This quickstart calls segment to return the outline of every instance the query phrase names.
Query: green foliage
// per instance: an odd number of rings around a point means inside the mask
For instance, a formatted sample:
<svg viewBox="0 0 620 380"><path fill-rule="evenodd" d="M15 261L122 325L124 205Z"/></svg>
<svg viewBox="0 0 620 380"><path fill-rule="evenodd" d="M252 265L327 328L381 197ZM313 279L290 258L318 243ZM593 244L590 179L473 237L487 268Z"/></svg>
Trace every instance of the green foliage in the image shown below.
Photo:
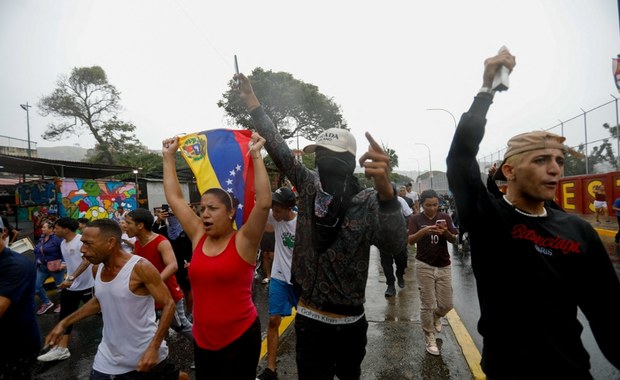
<svg viewBox="0 0 620 380"><path fill-rule="evenodd" d="M70 77L61 76L56 83L56 89L49 95L42 98L39 102L39 108L42 116L52 116L59 120L49 124L42 137L47 140L57 141L69 135L80 135L85 129L96 139L96 146L87 153L86 161L94 163L121 165L139 168L143 171L161 170L161 157L148 151L135 136L136 125L118 119L117 116L121 109L120 100L120 93L113 85L109 84L104 70L98 66L73 68Z"/></svg>
<svg viewBox="0 0 620 380"><path fill-rule="evenodd" d="M363 188L370 188L374 187L374 183L372 179L368 178L365 177L364 173L354 173L354 177L355 175L357 177L360 184Z"/></svg>
<svg viewBox="0 0 620 380"><path fill-rule="evenodd" d="M395 151L387 146L382 144L382 147L384 151L388 155L389 159L389 165L391 170L399 166L399 160L398 156Z"/></svg>
<svg viewBox="0 0 620 380"><path fill-rule="evenodd" d="M587 173L595 173L597 165L607 167L610 171L612 167L618 170L617 158L614 153L612 144L608 139L604 139L600 145L594 147L589 151L587 163L588 167ZM573 155L569 154L565 157L564 172L564 176L570 176L586 174L585 146L582 142L576 150L579 155ZM611 126L607 123L603 123L603 128L609 131L611 141L617 139L618 126Z"/></svg>
<svg viewBox="0 0 620 380"><path fill-rule="evenodd" d="M136 138L134 132L136 127L132 124L123 122L119 120L114 116L111 120L104 122L99 129L98 133L101 140L94 148L88 151L86 161L93 163L102 163L123 165L121 162L129 163L133 167L139 167L132 161L136 161L138 155L144 153L146 149Z"/></svg>
<svg viewBox="0 0 620 380"><path fill-rule="evenodd" d="M116 165L119 152L136 152L143 149L132 133L135 129L134 125L118 121L116 117L121 108L120 101L120 92L112 85L108 83L106 74L100 66L73 68L70 77L60 76L56 84L56 88L51 94L41 98L38 105L41 115L54 117L59 119L49 124L42 136L45 140L57 141L69 135L79 135L84 130L88 131L95 139L97 144L91 155L91 162L96 162Z"/></svg>
<svg viewBox="0 0 620 380"><path fill-rule="evenodd" d="M390 175L390 180L398 186L399 185L403 185L409 182L413 182L413 179L407 176L392 172Z"/></svg>
<svg viewBox="0 0 620 380"><path fill-rule="evenodd" d="M333 127L348 129L339 107L332 99L320 93L317 86L303 82L294 78L290 73L266 71L261 68L255 68L249 78L255 92L265 111L285 140L298 135L313 141L323 131ZM229 90L223 94L223 99L218 102L218 106L224 109L230 119L232 125L240 125L247 129L254 130L252 122L245 105L231 81Z"/></svg>

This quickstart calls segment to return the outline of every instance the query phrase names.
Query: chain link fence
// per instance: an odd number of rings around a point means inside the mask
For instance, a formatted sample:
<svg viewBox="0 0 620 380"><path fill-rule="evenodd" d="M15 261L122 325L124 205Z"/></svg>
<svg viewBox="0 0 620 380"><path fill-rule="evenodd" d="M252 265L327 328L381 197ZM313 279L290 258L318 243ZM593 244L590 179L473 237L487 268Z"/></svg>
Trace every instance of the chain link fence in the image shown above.
<svg viewBox="0 0 620 380"><path fill-rule="evenodd" d="M611 95L615 99L588 110L582 110L583 112L565 120L558 119L558 124L545 130L566 137L566 143L573 149L583 155L582 157L568 155L566 159L564 176L583 175L601 173L620 170L620 140L617 136L620 132L618 116L618 99ZM506 146L494 152L478 158L478 162L482 172L486 172L488 168L498 161L502 161Z"/></svg>
<svg viewBox="0 0 620 380"><path fill-rule="evenodd" d="M28 144L28 140L19 139L3 135L0 135L0 153L4 154L13 155L28 156L28 149L30 149L32 156L36 156L37 143L31 140L30 143L30 148Z"/></svg>

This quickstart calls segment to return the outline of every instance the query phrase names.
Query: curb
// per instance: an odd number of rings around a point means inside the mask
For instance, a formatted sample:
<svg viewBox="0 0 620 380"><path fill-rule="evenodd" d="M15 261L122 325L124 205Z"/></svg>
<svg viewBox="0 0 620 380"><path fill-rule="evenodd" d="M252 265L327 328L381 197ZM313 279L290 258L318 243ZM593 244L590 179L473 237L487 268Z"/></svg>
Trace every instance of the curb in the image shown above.
<svg viewBox="0 0 620 380"><path fill-rule="evenodd" d="M471 337L468 331L462 322L456 311L453 308L446 316L449 324L456 338L458 343L461 348L465 359L475 380L485 380L486 376L482 370L480 365L481 359L481 355Z"/></svg>
<svg viewBox="0 0 620 380"><path fill-rule="evenodd" d="M598 228L594 228L596 232L600 235L610 237L615 237L617 231L610 230L606 229Z"/></svg>
<svg viewBox="0 0 620 380"><path fill-rule="evenodd" d="M284 333L293 321L294 321L296 313L296 309L294 307L290 316L283 317L280 324L278 332L279 338ZM263 361L268 352L267 337L262 340L261 346L261 350L259 359L259 363Z"/></svg>

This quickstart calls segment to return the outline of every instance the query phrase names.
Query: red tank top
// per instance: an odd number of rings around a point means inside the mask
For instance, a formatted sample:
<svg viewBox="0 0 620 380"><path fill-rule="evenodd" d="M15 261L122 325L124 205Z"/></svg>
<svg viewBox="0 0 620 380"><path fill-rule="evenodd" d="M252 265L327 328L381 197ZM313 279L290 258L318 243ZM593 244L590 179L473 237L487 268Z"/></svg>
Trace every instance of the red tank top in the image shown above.
<svg viewBox="0 0 620 380"><path fill-rule="evenodd" d="M239 338L252 324L258 316L256 308L252 300L252 285L255 266L248 263L241 258L236 250L235 241L236 233L234 233L226 247L219 255L211 257L204 254L202 249L207 235L203 235L194 251L188 271L194 301L193 320L193 333L196 344L201 348L211 350L220 350Z"/></svg>
<svg viewBox="0 0 620 380"><path fill-rule="evenodd" d="M161 256L158 251L158 247L161 242L167 240L164 236L157 234L155 238L142 247L138 239L135 242L135 254L139 256L143 257L153 264L160 273L165 269L165 265ZM169 290L175 303L175 304L183 298L183 294L176 280L176 276L173 275L164 282L166 286ZM161 309L161 306L156 304L156 309Z"/></svg>

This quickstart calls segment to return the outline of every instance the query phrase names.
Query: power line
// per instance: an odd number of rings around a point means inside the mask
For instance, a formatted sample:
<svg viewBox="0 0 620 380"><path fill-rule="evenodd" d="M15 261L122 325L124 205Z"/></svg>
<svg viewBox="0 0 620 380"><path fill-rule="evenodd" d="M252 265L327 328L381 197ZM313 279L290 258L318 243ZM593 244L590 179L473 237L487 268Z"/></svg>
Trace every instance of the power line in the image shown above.
<svg viewBox="0 0 620 380"><path fill-rule="evenodd" d="M232 67L232 63L227 59L225 57L202 31L193 19L189 14L183 7L178 0L175 0L175 2L180 9L184 14L185 16L198 32L198 33L212 50L222 59L226 66Z"/></svg>

